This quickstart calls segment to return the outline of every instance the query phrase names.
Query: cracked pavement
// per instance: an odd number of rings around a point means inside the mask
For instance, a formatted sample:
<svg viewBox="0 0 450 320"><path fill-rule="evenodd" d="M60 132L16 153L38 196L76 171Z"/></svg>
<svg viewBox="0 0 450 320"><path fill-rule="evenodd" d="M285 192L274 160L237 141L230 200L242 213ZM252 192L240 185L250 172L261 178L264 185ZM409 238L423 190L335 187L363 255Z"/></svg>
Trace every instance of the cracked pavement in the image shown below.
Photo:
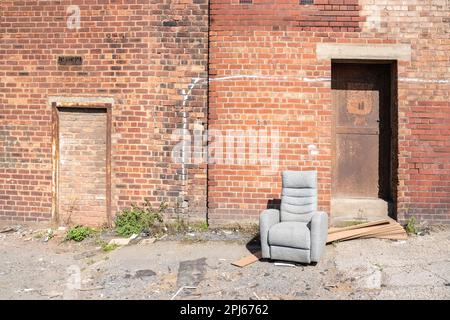
<svg viewBox="0 0 450 320"><path fill-rule="evenodd" d="M0 234L0 299L398 299L450 299L450 226L433 228L430 234L422 236L411 236L407 241L395 241L376 239L362 239L332 244L327 246L325 255L317 266L296 265L292 266L277 266L272 262L260 261L243 268L232 266L231 262L248 254L247 244L251 236L234 234L231 240L224 240L222 236L216 240L209 234L206 241L201 240L201 235L195 237L196 241L175 240L170 238L150 244L133 244L105 253L91 243L62 242L56 237L47 242L15 232Z"/></svg>

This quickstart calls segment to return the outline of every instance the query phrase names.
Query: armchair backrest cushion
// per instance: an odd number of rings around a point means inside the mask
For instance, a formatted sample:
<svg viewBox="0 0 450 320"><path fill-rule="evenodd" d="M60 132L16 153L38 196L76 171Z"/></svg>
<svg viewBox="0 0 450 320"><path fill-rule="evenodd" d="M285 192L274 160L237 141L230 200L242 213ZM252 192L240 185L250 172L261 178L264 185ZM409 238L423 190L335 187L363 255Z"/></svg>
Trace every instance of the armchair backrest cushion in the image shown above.
<svg viewBox="0 0 450 320"><path fill-rule="evenodd" d="M317 211L317 171L282 171L282 188L280 217L281 221L290 221L309 222L315 211Z"/></svg>

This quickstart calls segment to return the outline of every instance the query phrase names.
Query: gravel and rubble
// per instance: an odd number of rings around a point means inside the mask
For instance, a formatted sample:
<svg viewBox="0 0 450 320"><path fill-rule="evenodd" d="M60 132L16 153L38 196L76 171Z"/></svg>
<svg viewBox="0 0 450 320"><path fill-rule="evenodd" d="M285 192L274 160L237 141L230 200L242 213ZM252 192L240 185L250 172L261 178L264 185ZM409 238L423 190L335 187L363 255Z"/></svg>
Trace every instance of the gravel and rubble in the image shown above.
<svg viewBox="0 0 450 320"><path fill-rule="evenodd" d="M3 223L0 227L0 299L253 299L450 299L450 226L435 227L422 236L411 236L405 241L370 239L341 242L327 246L325 256L316 266L296 264L289 266L262 260L244 268L233 267L231 263L259 247L254 233L236 229L197 231L189 231L183 234L169 235L162 238L143 237L127 245L106 253L98 244L98 239L91 239L78 243L64 240L66 230L53 229L49 226L9 224ZM115 236L112 232L99 235L103 241L108 241Z"/></svg>

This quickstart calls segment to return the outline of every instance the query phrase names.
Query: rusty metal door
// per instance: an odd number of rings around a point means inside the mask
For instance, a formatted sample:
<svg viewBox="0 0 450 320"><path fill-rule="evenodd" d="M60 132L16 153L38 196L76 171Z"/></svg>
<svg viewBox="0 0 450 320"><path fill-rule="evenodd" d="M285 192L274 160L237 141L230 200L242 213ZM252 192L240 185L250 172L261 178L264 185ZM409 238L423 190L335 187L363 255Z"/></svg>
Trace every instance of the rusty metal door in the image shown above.
<svg viewBox="0 0 450 320"><path fill-rule="evenodd" d="M334 134L335 138L333 164L333 181L332 186L333 196L341 198L379 198L384 190L384 185L389 184L388 170L389 162L390 139L380 139L380 130L388 120L384 119L384 114L389 114L389 77L389 73L386 65L374 64L334 63L332 73L332 101L334 109Z"/></svg>

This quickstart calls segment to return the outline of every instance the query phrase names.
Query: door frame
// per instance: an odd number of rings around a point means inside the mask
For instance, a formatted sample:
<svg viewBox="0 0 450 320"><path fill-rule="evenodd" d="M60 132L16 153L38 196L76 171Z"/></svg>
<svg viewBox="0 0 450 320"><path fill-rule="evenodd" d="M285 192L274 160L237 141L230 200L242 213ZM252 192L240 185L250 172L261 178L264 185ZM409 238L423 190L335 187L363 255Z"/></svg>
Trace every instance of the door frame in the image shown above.
<svg viewBox="0 0 450 320"><path fill-rule="evenodd" d="M390 170L390 193L392 203L388 203L390 207L388 213L389 216L395 219L397 218L397 196L398 174L398 131L399 127L398 120L398 79L397 72L398 60L379 59L375 60L367 59L331 59L330 64L330 70L332 71L333 64L338 64L342 63L351 64L382 64L390 66L390 101L391 114L390 118L391 134L391 147ZM331 97L332 114L331 129L331 175L332 179L330 187L330 198L333 199L334 192L333 183L333 177L335 176L336 164L336 132L337 114Z"/></svg>
<svg viewBox="0 0 450 320"><path fill-rule="evenodd" d="M60 223L60 218L58 210L59 190L59 157L60 153L59 144L59 123L59 109L64 108L68 108L101 109L106 110L107 121L106 128L106 213L107 223L110 227L112 223L111 206L111 142L112 110L112 103L80 102L51 102L52 114L52 222L56 224Z"/></svg>

